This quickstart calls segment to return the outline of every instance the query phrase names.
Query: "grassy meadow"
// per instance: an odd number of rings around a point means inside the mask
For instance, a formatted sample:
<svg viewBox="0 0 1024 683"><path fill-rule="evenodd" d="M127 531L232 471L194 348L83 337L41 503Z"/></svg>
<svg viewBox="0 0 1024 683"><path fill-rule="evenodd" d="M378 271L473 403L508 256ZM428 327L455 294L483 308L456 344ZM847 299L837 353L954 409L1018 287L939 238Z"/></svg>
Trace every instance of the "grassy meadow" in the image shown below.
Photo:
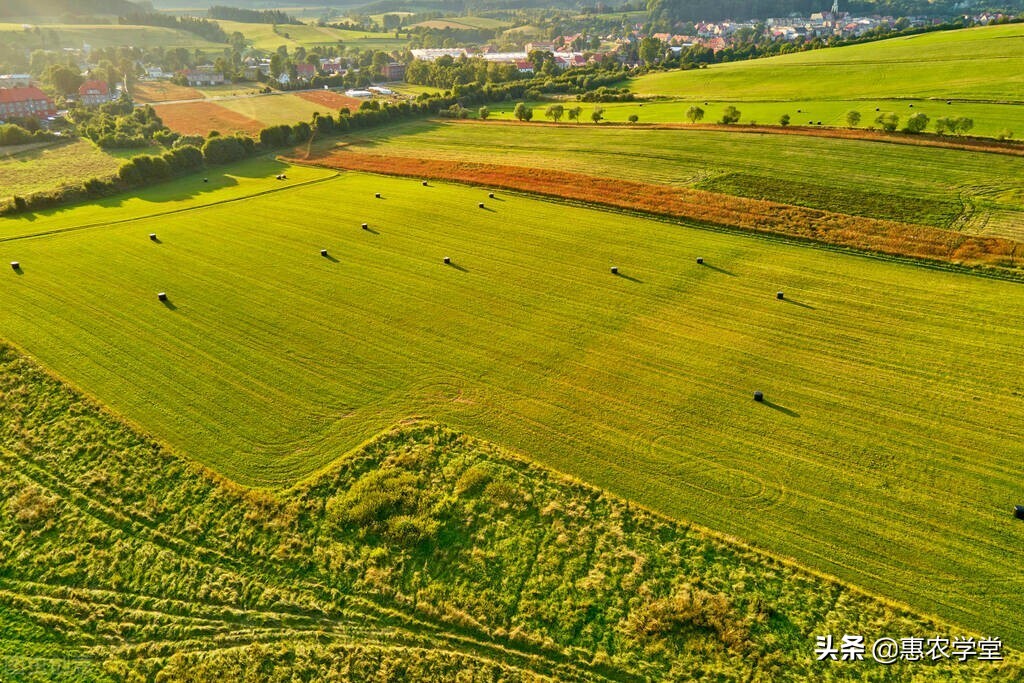
<svg viewBox="0 0 1024 683"><path fill-rule="evenodd" d="M1024 528L1010 513L1024 495L1019 476L1024 418L1024 288L1019 284L853 256L767 238L721 233L502 193L492 201L478 188L350 173L334 179L190 211L47 235L46 220L18 222L14 233L27 238L0 242L0 261L20 261L21 269L0 277L0 333L85 392L171 446L242 484L278 488L309 480L351 449L398 421L419 415L491 441L661 512L730 534L967 628L1023 646L1024 574L1014 567ZM194 178L164 185L163 192L194 192ZM54 216L70 227L78 208ZM753 390L765 391L766 403L751 401Z"/></svg>
<svg viewBox="0 0 1024 683"><path fill-rule="evenodd" d="M861 633L870 642L881 636L962 637L963 627L938 623L699 530L662 518L498 448L425 422L411 423L376 436L300 486L282 492L254 492L218 479L125 425L3 344L0 357L0 582L0 676L15 681L436 680L566 681L717 680L799 681L826 676L831 680L1014 681L1024 675L1020 656L1009 652L1005 663L816 663L811 651L817 634Z"/></svg>
<svg viewBox="0 0 1024 683"><path fill-rule="evenodd" d="M0 39L9 45L21 47L27 50L43 49L56 50L63 48L81 48L86 44L94 48L130 46L149 48L155 47L200 49L208 51L223 49L224 45L206 40L190 32L162 27L109 24L39 24L26 31L21 24L0 23Z"/></svg>
<svg viewBox="0 0 1024 683"><path fill-rule="evenodd" d="M238 31L242 33L255 49L273 52L282 45L291 50L301 46L307 49L319 45L335 45L342 44L346 47L357 47L363 50L388 50L399 49L407 43L403 40L395 38L393 33L379 33L317 26L311 23L296 25L278 25L275 33L275 26L270 24L238 22L223 20L216 20L228 34Z"/></svg>
<svg viewBox="0 0 1024 683"><path fill-rule="evenodd" d="M66 185L80 183L92 177L107 177L115 174L125 158L137 154L145 153L150 150L103 150L87 140L80 140L64 143L48 143L28 146L13 153L0 153L0 199L50 190Z"/></svg>
<svg viewBox="0 0 1024 683"><path fill-rule="evenodd" d="M432 122L415 122L378 131L362 131L337 150L420 158L481 162L568 171L596 176L694 188L862 216L922 224L969 233L1024 239L1024 183L1021 179L1022 158L981 152L812 137L699 130L652 130L611 128L588 124L532 125L527 135L503 125Z"/></svg>
<svg viewBox="0 0 1024 683"><path fill-rule="evenodd" d="M652 73L631 81L631 89L640 94L681 96L691 100L769 101L773 100L800 101L864 99L919 99L926 98L1005 102L1018 105L1024 101L1024 72L1018 67L1024 56L1024 24L1010 24L923 34L858 45L789 54L771 58L712 65L706 69Z"/></svg>

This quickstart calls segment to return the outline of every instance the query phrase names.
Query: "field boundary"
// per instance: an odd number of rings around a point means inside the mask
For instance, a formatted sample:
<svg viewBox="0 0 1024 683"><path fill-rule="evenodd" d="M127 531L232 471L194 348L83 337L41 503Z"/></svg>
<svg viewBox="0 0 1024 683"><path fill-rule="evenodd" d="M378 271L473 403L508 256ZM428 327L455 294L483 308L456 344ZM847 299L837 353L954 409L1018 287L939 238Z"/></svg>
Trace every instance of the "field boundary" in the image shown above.
<svg viewBox="0 0 1024 683"><path fill-rule="evenodd" d="M622 128L636 130L674 130L707 131L747 134L793 135L813 137L856 140L901 145L941 148L1008 155L1024 157L1024 144L1016 142L974 137L960 138L951 141L945 137L927 133L914 134L886 133L861 129L851 129L827 127L787 126L789 127L743 124L715 124L659 123L637 124L614 122L604 122L596 125L600 128ZM594 124L567 124L539 121L523 122L504 120L478 120L436 119L437 122L450 123L462 125L527 126L582 126L593 129Z"/></svg>
<svg viewBox="0 0 1024 683"><path fill-rule="evenodd" d="M90 229L115 226L124 223L187 212L229 203L242 201L290 189L327 181L337 178L339 173L327 177L308 180L281 187L264 190L240 197L218 200L193 206L186 207L110 221L98 222L60 228L25 234L6 237L0 237L0 243L51 236Z"/></svg>
<svg viewBox="0 0 1024 683"><path fill-rule="evenodd" d="M1017 282L1024 281L1024 272L1018 259L1024 256L1022 245L1009 239L971 236L931 227L853 216L767 201L631 181L606 179L573 173L489 164L380 156L350 152L335 153L327 152L305 158L281 157L287 162L386 175L428 178L472 186L495 187L590 208L598 207L671 222L681 219L705 229L776 239L936 269L966 273ZM905 241L905 247L917 247L918 254L898 246Z"/></svg>

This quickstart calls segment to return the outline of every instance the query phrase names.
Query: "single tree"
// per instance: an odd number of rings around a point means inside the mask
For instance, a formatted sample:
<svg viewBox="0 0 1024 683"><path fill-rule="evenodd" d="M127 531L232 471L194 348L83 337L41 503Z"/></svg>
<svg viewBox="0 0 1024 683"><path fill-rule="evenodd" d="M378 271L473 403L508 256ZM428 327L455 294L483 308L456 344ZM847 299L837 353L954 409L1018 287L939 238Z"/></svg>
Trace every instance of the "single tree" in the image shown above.
<svg viewBox="0 0 1024 683"><path fill-rule="evenodd" d="M603 119L603 108L597 105L594 110L591 114L591 119L595 124Z"/></svg>
<svg viewBox="0 0 1024 683"><path fill-rule="evenodd" d="M723 124L731 124L737 122L740 118L740 111L736 109L737 108L731 105L724 109L720 122Z"/></svg>
<svg viewBox="0 0 1024 683"><path fill-rule="evenodd" d="M555 104L548 107L545 111L545 117L552 119L554 123L558 123L564 114L565 110L564 106L560 104Z"/></svg>
<svg viewBox="0 0 1024 683"><path fill-rule="evenodd" d="M935 119L934 126L936 134L943 135L953 131L955 124L954 120L948 117L940 117Z"/></svg>
<svg viewBox="0 0 1024 683"><path fill-rule="evenodd" d="M628 117L628 121L631 123L637 123L639 119L638 115L634 114L632 114Z"/></svg>
<svg viewBox="0 0 1024 683"><path fill-rule="evenodd" d="M692 123L700 122L703 118L705 113L703 109L699 107L694 105L689 108L686 113L686 118Z"/></svg>
<svg viewBox="0 0 1024 683"><path fill-rule="evenodd" d="M578 123L583 110L582 106L577 106L567 110L567 114L570 121L575 121Z"/></svg>
<svg viewBox="0 0 1024 683"><path fill-rule="evenodd" d="M846 120L848 127L854 128L857 127L861 120L861 113L855 110L847 111Z"/></svg>
<svg viewBox="0 0 1024 683"><path fill-rule="evenodd" d="M885 132L893 132L897 129L899 122L899 116L892 112L883 112L875 119L875 123L881 126Z"/></svg>
<svg viewBox="0 0 1024 683"><path fill-rule="evenodd" d="M644 61L645 65L649 66L660 60L665 51L665 47L660 39L652 37L646 37L640 41L638 49L638 56Z"/></svg>
<svg viewBox="0 0 1024 683"><path fill-rule="evenodd" d="M480 120L485 120L490 116L490 112L489 107L483 106L478 109L478 116Z"/></svg>
<svg viewBox="0 0 1024 683"><path fill-rule="evenodd" d="M524 102L518 102L515 106L513 114L518 121L531 121L533 114L532 108L528 107Z"/></svg>
<svg viewBox="0 0 1024 683"><path fill-rule="evenodd" d="M954 121L955 125L954 132L960 135L965 134L973 128L973 119L966 117L959 117Z"/></svg>
<svg viewBox="0 0 1024 683"><path fill-rule="evenodd" d="M913 114L908 118L905 129L908 133L920 133L924 131L929 121L929 117L921 111Z"/></svg>
<svg viewBox="0 0 1024 683"><path fill-rule="evenodd" d="M784 114L780 117L779 122L782 127L787 127L790 123L790 114Z"/></svg>

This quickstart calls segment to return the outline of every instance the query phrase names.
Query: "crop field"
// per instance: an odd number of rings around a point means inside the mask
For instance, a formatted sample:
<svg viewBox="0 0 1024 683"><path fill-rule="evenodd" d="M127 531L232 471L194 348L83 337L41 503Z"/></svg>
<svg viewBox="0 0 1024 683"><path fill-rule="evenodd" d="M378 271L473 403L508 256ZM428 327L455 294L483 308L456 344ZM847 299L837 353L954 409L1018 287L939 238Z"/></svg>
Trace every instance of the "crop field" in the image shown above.
<svg viewBox="0 0 1024 683"><path fill-rule="evenodd" d="M582 173L586 175L700 189L874 218L928 225L973 234L1024 239L1024 182L1021 178L1022 157L981 152L800 136L745 133L711 130L656 130L611 128L584 124L543 125L416 122L379 132L361 131L358 137L337 149L338 155L352 152L408 158L479 162ZM508 128L530 125L530 135Z"/></svg>
<svg viewBox="0 0 1024 683"><path fill-rule="evenodd" d="M379 33L317 26L313 24L291 25L278 25L276 33L272 24L250 23L218 20L218 24L229 34L237 31L242 33L257 50L275 51L279 46L286 46L290 50L300 46L310 48L319 45L337 45L341 43L347 47L357 47L364 50L390 50L400 48L406 44L404 40L394 38L394 33Z"/></svg>
<svg viewBox="0 0 1024 683"><path fill-rule="evenodd" d="M58 50L62 48L81 48L85 43L94 48L129 46L148 48L161 47L169 49L178 47L221 51L225 45L208 41L194 34L184 31L162 27L109 24L40 24L27 31L19 24L0 24L0 39L9 45L19 46L28 50L39 49Z"/></svg>
<svg viewBox="0 0 1024 683"><path fill-rule="evenodd" d="M131 88L131 94L134 101L138 103L155 103L169 101L195 99L204 99L204 94L196 88L174 84L169 81L139 81Z"/></svg>
<svg viewBox="0 0 1024 683"><path fill-rule="evenodd" d="M203 208L104 225L83 213L82 228L51 235L44 222L19 221L19 238L0 242L0 260L22 263L0 279L0 333L69 381L179 451L244 484L281 488L303 480L389 426L413 416L429 418L504 446L655 510L736 536L968 628L1023 646L1024 575L1013 568L1024 530L1010 512L1024 494L1019 477L1024 447L1024 288L1021 284L840 253L763 237L726 233L528 198L447 184L351 173L222 204L212 189ZM197 192L193 177L165 185L165 194ZM76 208L55 216L72 228ZM753 390L765 391L765 403L751 401Z"/></svg>
<svg viewBox="0 0 1024 683"><path fill-rule="evenodd" d="M67 143L46 144L32 147L13 154L0 154L0 200L17 195L25 195L71 184L76 184L93 177L106 177L116 173L122 162L123 150L105 151L85 139ZM131 154L145 153L146 150L130 150Z"/></svg>
<svg viewBox="0 0 1024 683"><path fill-rule="evenodd" d="M707 533L666 520L610 495L527 462L506 451L423 421L383 432L301 487L275 493L247 491L205 472L132 430L4 345L0 349L0 538L0 621L0 671L7 680L246 680L259 670L261 680L341 680L641 681L691 678L807 680L828 671L830 680L888 680L1013 681L1024 675L1020 655L1007 653L1007 662L818 663L806 653L821 628L880 637L965 635L962 627L931 620Z"/></svg>
<svg viewBox="0 0 1024 683"><path fill-rule="evenodd" d="M1024 24L1012 24L924 34L858 45L790 54L771 58L712 65L706 69L653 73L631 81L631 88L638 93L681 96L694 100L768 101L777 100L800 102L822 100L930 98L1024 103L1024 72L1018 67L1024 56Z"/></svg>
<svg viewBox="0 0 1024 683"><path fill-rule="evenodd" d="M975 123L969 135L994 138L1009 132L1017 139L1024 139L1024 106L1004 104L923 100L907 101L881 100L834 100L766 102L663 100L592 104L569 100L561 103L566 107L582 106L581 123L591 124L590 115L596 106L601 106L605 121L626 123L631 115L637 115L640 123L688 123L687 112L695 104L705 111L703 123L718 123L726 107L733 106L740 111L739 125L754 124L777 126L782 115L789 115L791 126L848 127L846 117L848 112L857 111L862 117L857 129L881 128L874 120L882 113L897 113L902 128L911 114L922 112L930 118L926 132L934 132L935 119L942 117L969 117ZM489 106L492 118L513 120L514 102ZM545 120L544 112L554 101L527 102L534 110L534 120Z"/></svg>
<svg viewBox="0 0 1024 683"><path fill-rule="evenodd" d="M154 108L165 125L177 133L206 135L213 130L226 134L238 132L256 134L266 126L263 122L253 119L225 106L220 102L202 100L194 102L186 102L166 104L157 104Z"/></svg>
<svg viewBox="0 0 1024 683"><path fill-rule="evenodd" d="M510 26L510 21L485 17L471 16L460 16L458 17L452 17L428 20L412 25L415 27L422 27L440 29L503 29Z"/></svg>

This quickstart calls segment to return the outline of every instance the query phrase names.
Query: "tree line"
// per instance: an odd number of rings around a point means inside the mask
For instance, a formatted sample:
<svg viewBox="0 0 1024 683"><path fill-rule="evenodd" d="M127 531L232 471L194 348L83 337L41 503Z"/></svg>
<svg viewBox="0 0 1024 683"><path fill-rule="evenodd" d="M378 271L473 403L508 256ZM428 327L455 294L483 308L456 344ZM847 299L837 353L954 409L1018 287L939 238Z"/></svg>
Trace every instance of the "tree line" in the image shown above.
<svg viewBox="0 0 1024 683"><path fill-rule="evenodd" d="M248 23L279 24L289 24L294 25L303 23L281 10L257 10L226 6L214 5L209 8L207 16L213 19L218 19Z"/></svg>

